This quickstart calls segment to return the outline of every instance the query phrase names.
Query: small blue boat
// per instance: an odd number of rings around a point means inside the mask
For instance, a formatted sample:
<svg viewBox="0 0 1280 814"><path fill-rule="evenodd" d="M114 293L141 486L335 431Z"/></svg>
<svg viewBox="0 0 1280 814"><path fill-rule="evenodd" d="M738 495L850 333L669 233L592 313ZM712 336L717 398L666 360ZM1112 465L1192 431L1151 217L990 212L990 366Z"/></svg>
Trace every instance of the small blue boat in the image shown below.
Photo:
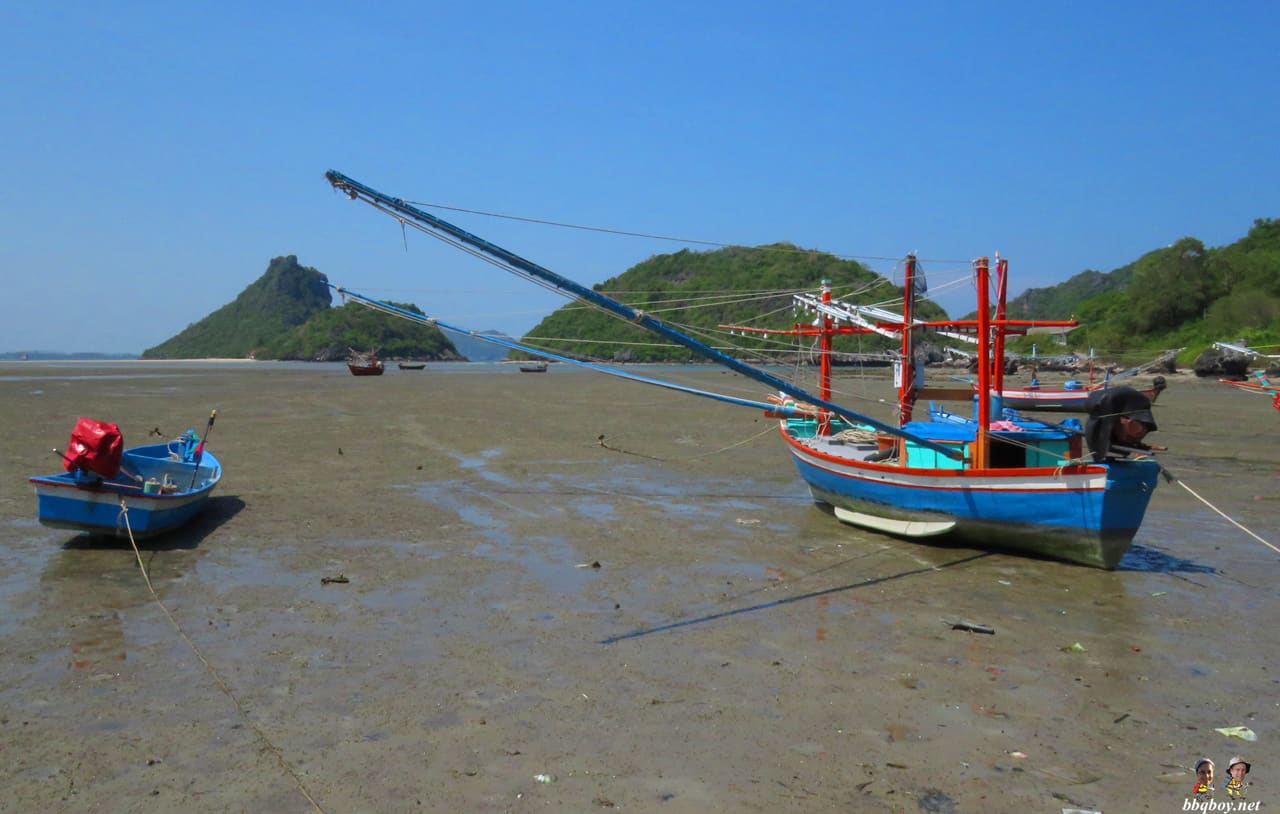
<svg viewBox="0 0 1280 814"><path fill-rule="evenodd" d="M135 447L104 454L107 463L96 463L90 455L75 454L76 434L72 434L72 455L63 455L67 472L29 478L36 492L38 522L49 527L85 532L92 535L142 539L152 538L185 524L205 507L223 472L218 457L203 449L204 443L190 430L173 441ZM113 441L119 446L120 436L116 430Z"/></svg>

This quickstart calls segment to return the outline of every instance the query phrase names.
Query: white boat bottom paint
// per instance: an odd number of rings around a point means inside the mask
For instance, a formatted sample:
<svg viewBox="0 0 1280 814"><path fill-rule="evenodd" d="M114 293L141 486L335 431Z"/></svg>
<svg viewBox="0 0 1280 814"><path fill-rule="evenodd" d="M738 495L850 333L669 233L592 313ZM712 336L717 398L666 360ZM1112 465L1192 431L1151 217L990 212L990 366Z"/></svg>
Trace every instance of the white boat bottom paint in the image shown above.
<svg viewBox="0 0 1280 814"><path fill-rule="evenodd" d="M908 521L891 519L845 509L837 506L832 506L837 519L849 524L903 537L928 537L941 535L951 531L956 525L956 521Z"/></svg>

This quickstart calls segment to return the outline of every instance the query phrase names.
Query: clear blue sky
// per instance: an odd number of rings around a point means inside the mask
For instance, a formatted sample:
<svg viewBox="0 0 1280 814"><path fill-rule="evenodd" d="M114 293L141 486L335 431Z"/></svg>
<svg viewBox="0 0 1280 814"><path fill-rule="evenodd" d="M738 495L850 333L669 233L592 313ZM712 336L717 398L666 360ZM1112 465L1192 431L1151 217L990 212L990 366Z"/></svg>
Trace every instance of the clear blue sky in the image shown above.
<svg viewBox="0 0 1280 814"><path fill-rule="evenodd" d="M1012 291L1059 282L1085 269L1111 270L1186 235L1220 246L1242 238L1256 217L1280 217L1280 52L1274 46L1280 15L1274 2L901 3L621 2L334 3L9 3L0 14L6 42L0 61L0 140L5 178L0 196L0 350L141 352L234 299L276 256L293 254L340 285L417 305L456 325L523 333L563 301L423 236L410 234L407 253L395 222L332 192L321 175L331 168L402 198L652 234L752 245L783 241L848 256L966 259L999 251L1011 261ZM442 213L449 220L582 283L593 284L680 245ZM972 309L968 296L942 303L954 314Z"/></svg>

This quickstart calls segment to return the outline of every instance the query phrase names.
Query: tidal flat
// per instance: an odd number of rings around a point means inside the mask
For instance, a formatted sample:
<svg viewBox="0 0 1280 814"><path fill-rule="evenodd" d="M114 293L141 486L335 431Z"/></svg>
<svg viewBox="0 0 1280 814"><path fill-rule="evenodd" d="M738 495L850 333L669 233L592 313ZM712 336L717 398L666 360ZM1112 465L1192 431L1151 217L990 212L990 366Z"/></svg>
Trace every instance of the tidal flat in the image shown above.
<svg viewBox="0 0 1280 814"><path fill-rule="evenodd" d="M1274 600L1280 555L1248 533L1280 546L1280 415L1266 400L1187 375L1172 376L1155 409L1162 463L1180 480L1160 485L1132 549L1114 573L979 550L925 545L858 531L814 507L770 421L758 412L554 365L546 374L520 374L514 366L446 364L358 379L338 365L0 365L0 812L399 812L403 811L878 812L1181 811L1199 756L1252 762L1250 800L1280 800L1280 608ZM58 470L56 455L79 415L118 422L128 446L203 427L212 408L219 416L208 441L226 469L209 509L179 533L139 545L154 597L128 539L99 542L37 525L28 476ZM665 368L680 382L761 400L763 387L713 367ZM845 374L839 387L865 393L865 411L887 420L888 381ZM1214 730L1247 726L1258 738L1250 743ZM961 621L994 629L993 635L953 627Z"/></svg>

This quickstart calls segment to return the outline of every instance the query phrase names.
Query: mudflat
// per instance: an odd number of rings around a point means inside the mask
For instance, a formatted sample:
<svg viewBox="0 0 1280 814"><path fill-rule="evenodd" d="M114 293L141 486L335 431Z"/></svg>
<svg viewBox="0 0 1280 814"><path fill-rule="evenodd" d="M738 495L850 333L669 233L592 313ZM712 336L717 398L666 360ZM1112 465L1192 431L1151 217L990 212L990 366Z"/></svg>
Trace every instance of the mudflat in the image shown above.
<svg viewBox="0 0 1280 814"><path fill-rule="evenodd" d="M553 365L548 374L521 374L512 366L457 364L356 379L338 365L13 365L0 365L0 812L803 811L914 812L1179 811L1191 788L1195 760L1243 754L1252 763L1250 800L1280 799L1280 609L1274 600L1280 555L1247 533L1280 545L1280 415L1266 401L1212 382L1174 375L1156 407L1163 461L1180 482L1161 484L1132 550L1115 573L970 549L928 546L850 529L813 505L770 421L758 412ZM213 503L191 526L139 548L156 595L151 595L128 539L98 542L37 525L28 476L58 470L56 457L78 415L118 422L129 446L203 427L213 408L219 415L208 442L226 468ZM688 367L663 372L686 383L760 399L761 387L719 369ZM888 382L847 377L841 389L866 388L866 411L887 420ZM1248 726L1256 742L1214 731Z"/></svg>

